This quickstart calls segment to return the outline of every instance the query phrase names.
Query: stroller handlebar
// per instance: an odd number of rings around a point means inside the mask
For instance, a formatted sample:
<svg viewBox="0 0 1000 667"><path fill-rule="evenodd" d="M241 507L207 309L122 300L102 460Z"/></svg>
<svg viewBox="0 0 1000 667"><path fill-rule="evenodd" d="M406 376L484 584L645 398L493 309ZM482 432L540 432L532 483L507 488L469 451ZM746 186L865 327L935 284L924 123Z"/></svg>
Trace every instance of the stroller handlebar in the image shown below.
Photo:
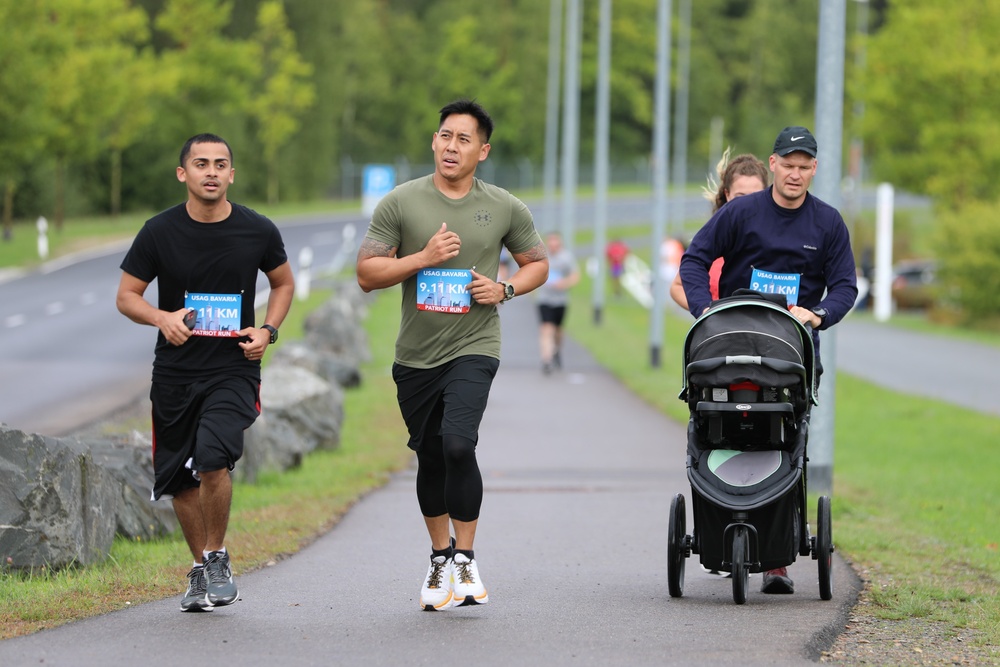
<svg viewBox="0 0 1000 667"><path fill-rule="evenodd" d="M753 355L733 355L725 357L725 362L727 365L732 364L744 364L761 365L762 357Z"/></svg>

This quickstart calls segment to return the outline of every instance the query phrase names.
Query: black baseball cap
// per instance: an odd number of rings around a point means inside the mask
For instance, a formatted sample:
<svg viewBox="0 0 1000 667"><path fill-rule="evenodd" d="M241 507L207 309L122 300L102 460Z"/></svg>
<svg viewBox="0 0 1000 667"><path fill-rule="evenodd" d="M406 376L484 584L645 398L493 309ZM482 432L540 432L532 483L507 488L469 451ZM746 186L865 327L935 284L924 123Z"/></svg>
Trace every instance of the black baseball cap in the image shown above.
<svg viewBox="0 0 1000 667"><path fill-rule="evenodd" d="M815 158L817 154L817 143L815 138L807 128L800 126L791 126L783 129L776 138L774 146L773 153L780 156L784 156L796 151L802 151Z"/></svg>

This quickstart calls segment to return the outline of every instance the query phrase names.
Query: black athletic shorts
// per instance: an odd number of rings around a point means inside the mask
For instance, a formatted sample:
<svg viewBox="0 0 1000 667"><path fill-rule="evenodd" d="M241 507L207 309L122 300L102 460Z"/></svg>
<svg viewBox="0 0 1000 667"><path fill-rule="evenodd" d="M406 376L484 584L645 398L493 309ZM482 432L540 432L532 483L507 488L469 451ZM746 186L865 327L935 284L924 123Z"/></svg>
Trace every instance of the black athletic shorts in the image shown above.
<svg viewBox="0 0 1000 667"><path fill-rule="evenodd" d="M499 367L499 359L482 355L461 356L432 369L418 369L393 363L392 374L397 387L397 397L401 413L409 433L408 448L418 452L426 439L451 434L459 435L478 442L478 429L484 414L493 380Z"/></svg>
<svg viewBox="0 0 1000 667"><path fill-rule="evenodd" d="M565 317L566 309L565 305L561 306L538 304L538 310L541 323L553 324L558 327L562 326Z"/></svg>
<svg viewBox="0 0 1000 667"><path fill-rule="evenodd" d="M186 489L199 486L198 471L210 472L226 468L232 470L243 454L244 431L253 424L260 412L259 384L254 378L227 376L180 385L153 382L150 392L152 408L154 483L152 498L171 497Z"/></svg>

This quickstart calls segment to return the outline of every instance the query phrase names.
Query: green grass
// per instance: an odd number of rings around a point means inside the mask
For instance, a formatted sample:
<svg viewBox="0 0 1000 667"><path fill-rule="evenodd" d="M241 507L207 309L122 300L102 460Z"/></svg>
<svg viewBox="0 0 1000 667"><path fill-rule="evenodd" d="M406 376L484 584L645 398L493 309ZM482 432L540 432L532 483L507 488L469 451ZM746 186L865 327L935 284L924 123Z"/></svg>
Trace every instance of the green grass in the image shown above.
<svg viewBox="0 0 1000 667"><path fill-rule="evenodd" d="M837 381L833 511L834 539L840 554L864 571L870 585L866 593L877 616L886 619L921 617L975 630L977 641L988 647L1000 645L1000 524L996 508L1000 505L1000 446L1000 419L930 400L894 392L841 373ZM683 422L687 419L687 407L676 398L681 386L682 345L692 319L666 313L660 369L650 368L650 313L630 299L608 299L601 327L592 323L591 282L585 278L574 291L567 331L632 391L662 412Z"/></svg>
<svg viewBox="0 0 1000 667"><path fill-rule="evenodd" d="M1000 644L1000 522L995 511L1000 502L996 473L1000 468L1000 419L929 400L888 391L841 373L837 386L834 517L840 549L873 573L872 596L884 618L895 618L916 615L954 622L958 627L971 626L984 632L987 643Z"/></svg>
<svg viewBox="0 0 1000 667"><path fill-rule="evenodd" d="M134 215L120 216L116 219L106 218L90 218L67 221L61 231L54 230L54 225L50 222L48 237L50 259L91 248L114 240L133 238L149 215ZM41 263L38 253L37 242L38 237L35 222L14 224L11 240L0 241L0 268L11 267L21 267L30 268Z"/></svg>

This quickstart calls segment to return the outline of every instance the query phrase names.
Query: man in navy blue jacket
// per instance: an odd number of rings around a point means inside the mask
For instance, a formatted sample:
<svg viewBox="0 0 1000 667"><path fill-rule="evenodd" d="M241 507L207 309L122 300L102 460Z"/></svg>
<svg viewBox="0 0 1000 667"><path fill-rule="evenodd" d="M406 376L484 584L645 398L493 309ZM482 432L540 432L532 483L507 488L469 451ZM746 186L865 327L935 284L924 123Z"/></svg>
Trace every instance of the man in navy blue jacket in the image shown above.
<svg viewBox="0 0 1000 667"><path fill-rule="evenodd" d="M723 206L696 235L682 258L680 272L691 314L699 317L711 304L708 270L717 257L725 258L718 294L726 297L741 288L786 295L791 312L802 322L818 330L826 329L840 321L852 307L857 296L855 263L846 226L838 211L809 193L808 189L816 170L816 140L806 127L786 127L777 137L768 165L775 178L772 186L760 192L734 199Z"/></svg>
<svg viewBox="0 0 1000 667"><path fill-rule="evenodd" d="M818 332L839 322L853 306L857 297L856 268L847 228L839 211L807 192L817 168L817 143L810 131L800 125L784 128L777 137L768 163L774 178L773 186L762 191L733 199L720 208L696 235L682 258L680 273L691 313L697 318L711 305L708 269L718 257L725 258L719 285L719 296L730 296L736 289L747 288L766 293L785 295L791 313L800 321L813 327L817 374L821 373ZM762 589L764 593L793 593L793 583L783 568L765 573Z"/></svg>

